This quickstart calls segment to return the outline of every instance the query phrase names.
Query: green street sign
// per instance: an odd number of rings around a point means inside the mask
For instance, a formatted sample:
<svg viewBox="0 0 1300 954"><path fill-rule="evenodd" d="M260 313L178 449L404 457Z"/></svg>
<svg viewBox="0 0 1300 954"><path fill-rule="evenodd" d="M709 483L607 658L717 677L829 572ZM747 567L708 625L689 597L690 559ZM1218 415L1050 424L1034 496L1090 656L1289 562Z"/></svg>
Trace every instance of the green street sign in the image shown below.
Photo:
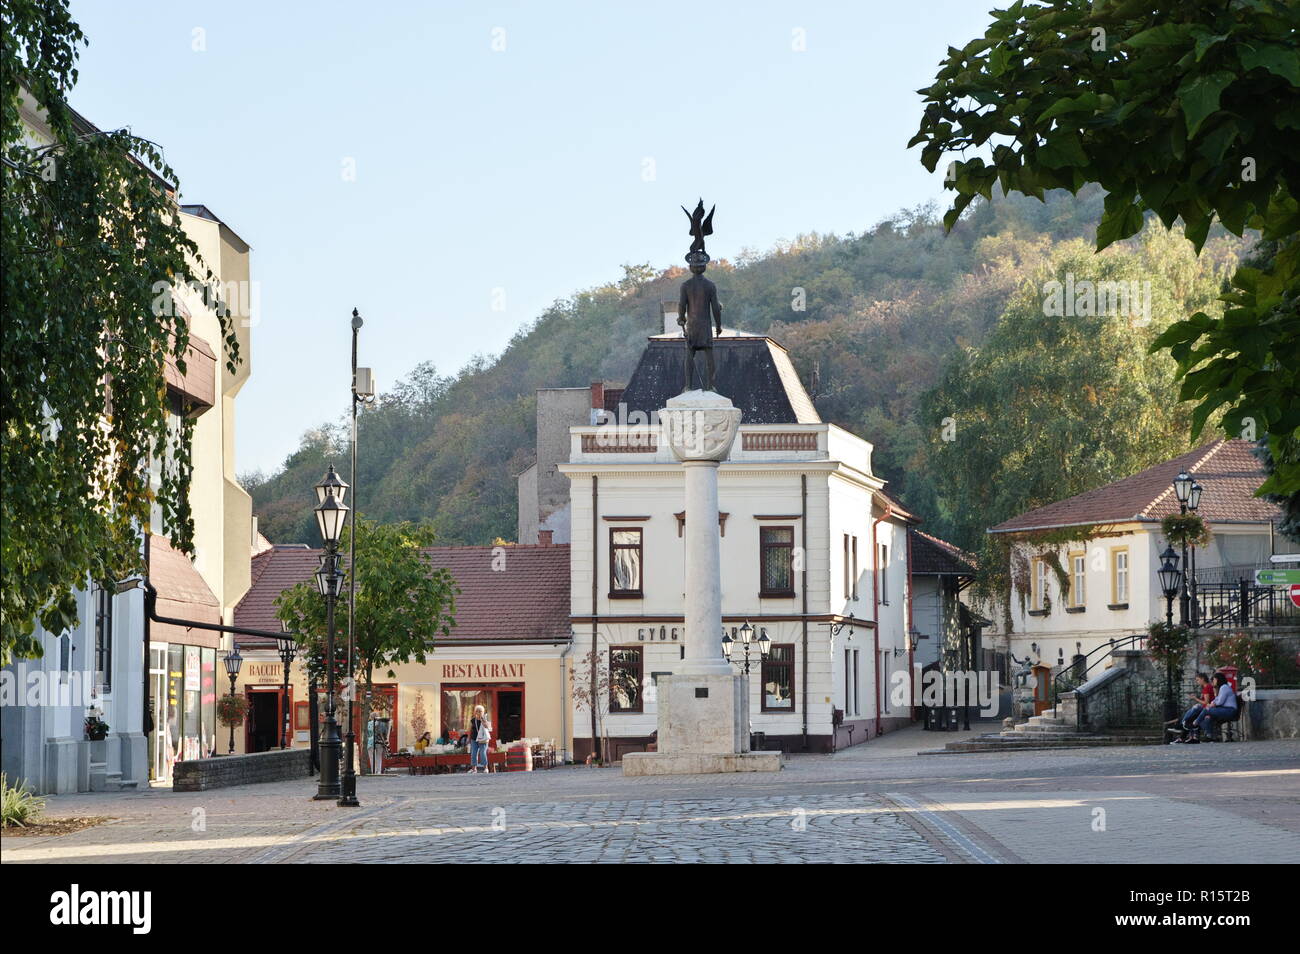
<svg viewBox="0 0 1300 954"><path fill-rule="evenodd" d="M1300 569L1261 569L1255 571L1255 584L1260 585L1283 585L1300 584Z"/></svg>

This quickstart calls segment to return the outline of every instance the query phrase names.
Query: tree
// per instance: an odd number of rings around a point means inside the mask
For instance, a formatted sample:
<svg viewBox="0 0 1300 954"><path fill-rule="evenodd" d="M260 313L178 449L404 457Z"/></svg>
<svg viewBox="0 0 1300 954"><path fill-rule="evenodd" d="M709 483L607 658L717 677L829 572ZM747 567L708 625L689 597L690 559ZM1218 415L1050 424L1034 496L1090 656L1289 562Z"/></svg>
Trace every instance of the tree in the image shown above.
<svg viewBox="0 0 1300 954"><path fill-rule="evenodd" d="M1042 198L1044 190L1098 183L1108 192L1097 236L1098 250L1138 232L1149 210L1168 227L1181 218L1187 236L1199 252L1215 219L1237 236L1252 228L1277 245L1265 261L1238 269L1222 299L1227 307L1220 317L1198 313L1169 327L1150 347L1169 351L1178 362L1182 398L1198 402L1190 423L1194 440L1214 414L1230 435L1267 434L1276 469L1260 493L1300 494L1300 305L1300 18L1300 6L1289 0L1193 0L1173 5L1122 0L1054 0L1033 6L1020 1L998 11L984 36L948 53L932 86L919 92L927 102L919 131L908 145L923 145L922 162L933 172L948 154L988 149L988 157L959 158L947 166L945 185L958 193L944 221L950 229L977 194L989 197L994 186Z"/></svg>
<svg viewBox="0 0 1300 954"><path fill-rule="evenodd" d="M459 591L448 569L434 567L424 549L433 545L435 534L429 524L379 524L356 518L346 529L340 546L343 553L349 552L351 534L356 531L356 617L354 631L357 667L365 679L360 711L369 714L373 705L374 670L413 661L423 665L437 638L447 636L454 624L455 598ZM300 653L304 653L309 674L317 684L324 684L326 634L326 605L313 580L299 584L284 592L277 601L277 614L289 631L301 634ZM340 679L347 676L345 652L348 628L347 582L336 608L336 673ZM361 754L363 771L368 763L364 750Z"/></svg>
<svg viewBox="0 0 1300 954"><path fill-rule="evenodd" d="M62 1L2 0L0 62L4 85L0 140L3 157L3 359L0 363L0 487L4 487L0 526L0 662L42 654L35 625L57 633L77 624L76 592L89 578L109 584L142 568L139 527L149 525L152 506L160 506L164 531L179 550L191 550L193 530L189 503L191 422L186 417L169 433L165 366L170 359L183 373L190 328L180 309L159 306L159 287L205 286L213 279L179 221L176 178L156 145L123 131L99 132L74 113L65 102L77 78L78 47L87 42ZM19 109L24 102L41 113L48 126L48 142L32 142ZM227 363L233 372L239 352L232 319L219 307ZM149 454L158 459L160 484L151 490Z"/></svg>
<svg viewBox="0 0 1300 954"><path fill-rule="evenodd" d="M570 691L575 707L580 711L586 711L592 715L595 732L592 755L593 759L608 758L609 752L606 724L611 692L613 685L605 653L598 647L594 647L576 659L570 673Z"/></svg>
<svg viewBox="0 0 1300 954"><path fill-rule="evenodd" d="M1008 304L982 347L960 350L946 366L941 382L922 399L927 434L932 435L923 464L936 484L936 517L955 543L978 552L989 544L985 530L1019 513L1120 479L1187 450L1191 407L1176 400L1175 365L1168 355L1148 353L1148 344L1172 321L1212 299L1220 274L1183 243L1152 229L1136 247L1094 255L1080 242L1060 247L1047 264L1035 270ZM996 561L982 559L986 571Z"/></svg>

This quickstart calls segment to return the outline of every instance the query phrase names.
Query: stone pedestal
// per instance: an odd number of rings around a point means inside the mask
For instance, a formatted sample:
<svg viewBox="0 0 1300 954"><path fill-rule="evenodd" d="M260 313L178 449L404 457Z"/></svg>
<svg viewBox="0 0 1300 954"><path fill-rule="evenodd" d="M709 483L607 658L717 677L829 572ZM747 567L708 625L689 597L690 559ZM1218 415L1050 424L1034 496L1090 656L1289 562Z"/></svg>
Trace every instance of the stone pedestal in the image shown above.
<svg viewBox="0 0 1300 954"><path fill-rule="evenodd" d="M719 462L727 458L742 416L727 398L712 392L695 390L671 399L659 415L661 431L685 470L685 658L675 674L660 677L657 684L658 752L624 755L623 772L628 776L780 770L780 752L749 752L748 679L737 674L722 652L720 552L717 476Z"/></svg>

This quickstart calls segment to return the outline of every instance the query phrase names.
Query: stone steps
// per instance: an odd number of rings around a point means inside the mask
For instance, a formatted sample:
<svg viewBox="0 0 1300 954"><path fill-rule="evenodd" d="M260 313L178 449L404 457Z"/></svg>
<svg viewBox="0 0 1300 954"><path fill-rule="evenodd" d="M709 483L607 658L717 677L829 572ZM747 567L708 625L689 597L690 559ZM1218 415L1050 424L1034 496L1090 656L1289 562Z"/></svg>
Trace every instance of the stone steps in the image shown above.
<svg viewBox="0 0 1300 954"><path fill-rule="evenodd" d="M948 743L943 749L931 750L920 754L939 754L1043 750L1082 747L1157 745L1163 743L1159 735L1145 734L1119 734L1097 735L1076 732L1052 734L1045 733L1010 737L1003 733L989 735Z"/></svg>

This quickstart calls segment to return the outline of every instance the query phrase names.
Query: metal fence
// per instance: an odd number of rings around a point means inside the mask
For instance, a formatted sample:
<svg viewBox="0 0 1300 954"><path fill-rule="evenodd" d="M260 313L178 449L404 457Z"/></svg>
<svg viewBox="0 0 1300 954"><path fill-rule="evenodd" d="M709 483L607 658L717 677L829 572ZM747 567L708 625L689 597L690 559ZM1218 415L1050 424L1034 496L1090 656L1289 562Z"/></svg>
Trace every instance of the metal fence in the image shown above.
<svg viewBox="0 0 1300 954"><path fill-rule="evenodd" d="M1233 582L1202 582L1198 573L1193 610L1196 627L1203 629L1224 629L1300 625L1300 608L1293 603L1286 588L1274 586L1259 586L1248 580L1240 580Z"/></svg>

